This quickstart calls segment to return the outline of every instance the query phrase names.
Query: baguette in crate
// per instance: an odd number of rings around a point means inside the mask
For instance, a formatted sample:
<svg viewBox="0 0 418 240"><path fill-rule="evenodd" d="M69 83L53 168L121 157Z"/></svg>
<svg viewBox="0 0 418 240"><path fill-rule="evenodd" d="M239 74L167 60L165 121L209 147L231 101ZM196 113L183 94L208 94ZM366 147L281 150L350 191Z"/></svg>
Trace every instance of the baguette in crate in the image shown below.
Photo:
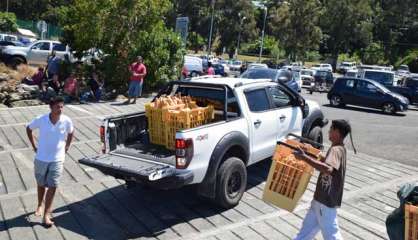
<svg viewBox="0 0 418 240"><path fill-rule="evenodd" d="M412 204L405 204L405 240L418 240L418 206L416 206Z"/></svg>
<svg viewBox="0 0 418 240"><path fill-rule="evenodd" d="M300 146L308 154L317 158L321 158L320 154L320 150L292 139L288 139L284 142L279 142L274 155L263 194L263 200L279 207L280 208L285 209L292 212L305 191L307 187L314 170L312 166L301 160L296 158L296 156L292 152Z"/></svg>
<svg viewBox="0 0 418 240"><path fill-rule="evenodd" d="M174 150L175 146L175 135L177 131L185 129L197 127L203 125L212 121L214 117L214 108L210 105L206 107L200 107L188 96L175 95L177 96L163 96L159 98L154 102L145 105L146 114L148 121L148 128L151 143L164 146L169 149Z"/></svg>

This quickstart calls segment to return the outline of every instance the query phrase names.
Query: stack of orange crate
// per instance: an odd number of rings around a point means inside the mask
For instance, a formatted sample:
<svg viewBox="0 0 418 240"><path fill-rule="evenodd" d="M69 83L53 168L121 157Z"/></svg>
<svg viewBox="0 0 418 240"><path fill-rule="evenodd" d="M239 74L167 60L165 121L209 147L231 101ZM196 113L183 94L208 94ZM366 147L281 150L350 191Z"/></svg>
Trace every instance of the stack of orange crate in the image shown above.
<svg viewBox="0 0 418 240"><path fill-rule="evenodd" d="M307 187L314 170L310 165L296 157L293 153L293 149L284 145L279 144L276 149L275 153L273 157L272 163L264 190L263 195L263 200L291 212L294 210ZM317 156L320 160L320 150L316 149L309 145L304 144L292 139L287 139L285 143L294 147L301 147L307 152L314 156Z"/></svg>
<svg viewBox="0 0 418 240"><path fill-rule="evenodd" d="M188 96L183 96L178 95L174 96L165 96L158 98L155 102L146 104L145 106L146 114L148 121L148 127L150 139L150 142L154 144L167 146L166 148L174 150L175 146L175 135L177 131L185 129L197 127L212 121L214 117L214 110L213 106L201 107L197 106L195 101L194 101Z"/></svg>
<svg viewBox="0 0 418 240"><path fill-rule="evenodd" d="M418 240L418 206L416 206L412 204L405 204L405 240Z"/></svg>

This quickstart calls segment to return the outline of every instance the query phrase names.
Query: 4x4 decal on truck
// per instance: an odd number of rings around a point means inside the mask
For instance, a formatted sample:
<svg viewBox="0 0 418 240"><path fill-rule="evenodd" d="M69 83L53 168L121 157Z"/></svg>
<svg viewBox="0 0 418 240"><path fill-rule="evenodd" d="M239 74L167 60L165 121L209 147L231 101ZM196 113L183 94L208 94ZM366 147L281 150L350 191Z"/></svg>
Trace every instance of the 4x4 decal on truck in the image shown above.
<svg viewBox="0 0 418 240"><path fill-rule="evenodd" d="M208 134L203 134L205 135L200 135L196 137L196 141L201 141L209 139L208 138Z"/></svg>

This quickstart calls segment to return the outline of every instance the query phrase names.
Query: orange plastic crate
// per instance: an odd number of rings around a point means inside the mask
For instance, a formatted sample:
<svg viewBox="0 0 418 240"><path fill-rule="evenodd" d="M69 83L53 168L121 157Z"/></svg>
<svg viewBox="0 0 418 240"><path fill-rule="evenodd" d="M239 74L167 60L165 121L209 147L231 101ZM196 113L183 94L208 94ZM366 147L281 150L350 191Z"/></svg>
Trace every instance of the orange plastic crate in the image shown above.
<svg viewBox="0 0 418 240"><path fill-rule="evenodd" d="M212 105L207 107L199 107L192 109L172 110L168 111L165 121L166 125L165 126L165 144L168 149L174 150L175 146L175 136L177 131L185 129L194 128L208 123L212 121L214 116L214 109Z"/></svg>
<svg viewBox="0 0 418 240"><path fill-rule="evenodd" d="M311 177L314 171L312 167L301 160L292 155L294 150L286 146L279 144L276 149L263 193L263 200L291 212L294 210L298 202L303 195L309 183ZM320 157L320 150L314 148L294 140L287 140L286 143L293 146L300 146L313 155ZM294 161L284 162L284 159L290 156L294 159Z"/></svg>
<svg viewBox="0 0 418 240"><path fill-rule="evenodd" d="M410 204L405 204L405 240L418 240L418 206L417 206Z"/></svg>

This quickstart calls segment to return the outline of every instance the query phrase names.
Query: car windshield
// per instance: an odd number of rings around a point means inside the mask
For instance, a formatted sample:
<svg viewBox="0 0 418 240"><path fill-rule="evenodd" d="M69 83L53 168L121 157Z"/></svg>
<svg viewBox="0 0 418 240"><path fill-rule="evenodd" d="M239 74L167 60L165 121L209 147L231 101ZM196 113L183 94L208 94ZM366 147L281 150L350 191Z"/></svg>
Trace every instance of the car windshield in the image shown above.
<svg viewBox="0 0 418 240"><path fill-rule="evenodd" d="M257 69L255 70L249 70L245 72L240 76L241 78L256 79L268 79L275 80L277 75L277 70L267 69Z"/></svg>
<svg viewBox="0 0 418 240"><path fill-rule="evenodd" d="M240 61L235 61L234 60L233 65L241 65L243 63Z"/></svg>
<svg viewBox="0 0 418 240"><path fill-rule="evenodd" d="M321 65L320 64L317 64L313 65L313 67L321 67Z"/></svg>
<svg viewBox="0 0 418 240"><path fill-rule="evenodd" d="M301 75L304 75L313 76L313 75L312 71L304 70L302 70L301 73Z"/></svg>
<svg viewBox="0 0 418 240"><path fill-rule="evenodd" d="M387 72L380 72L370 71L366 71L364 77L367 79L373 80L384 85L392 85L394 80L394 74Z"/></svg>
<svg viewBox="0 0 418 240"><path fill-rule="evenodd" d="M377 82L374 83L377 88L386 93L388 93L391 91L388 89L383 85Z"/></svg>
<svg viewBox="0 0 418 240"><path fill-rule="evenodd" d="M347 67L351 67L353 65L349 63L342 63L341 66Z"/></svg>

